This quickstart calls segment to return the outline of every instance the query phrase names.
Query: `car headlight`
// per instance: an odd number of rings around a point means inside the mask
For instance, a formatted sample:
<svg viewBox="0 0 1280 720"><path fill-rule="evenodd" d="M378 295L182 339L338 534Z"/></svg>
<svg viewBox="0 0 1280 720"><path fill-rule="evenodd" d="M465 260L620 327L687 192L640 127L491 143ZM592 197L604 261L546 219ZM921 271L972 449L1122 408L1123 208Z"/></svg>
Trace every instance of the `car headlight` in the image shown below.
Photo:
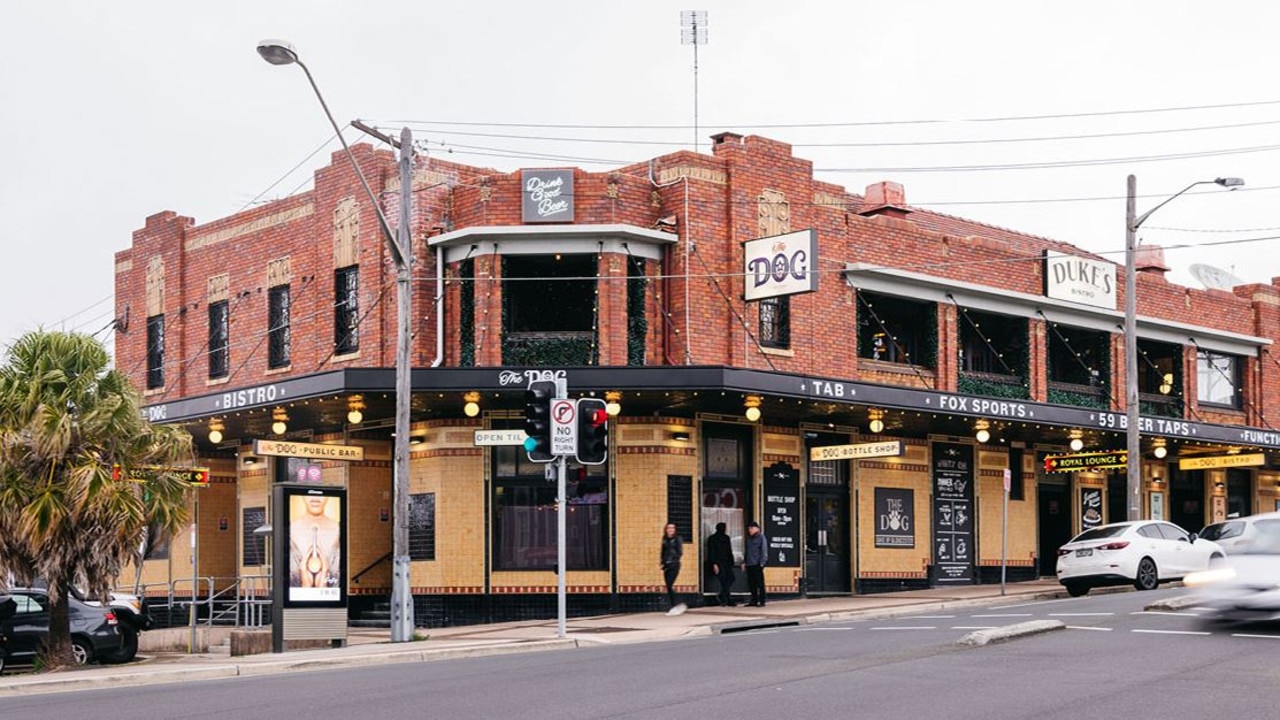
<svg viewBox="0 0 1280 720"><path fill-rule="evenodd" d="M1189 587L1202 587L1213 584L1230 580L1236 578L1236 572L1233 568L1227 567L1215 568L1203 571L1193 572L1184 577L1183 582L1184 586Z"/></svg>

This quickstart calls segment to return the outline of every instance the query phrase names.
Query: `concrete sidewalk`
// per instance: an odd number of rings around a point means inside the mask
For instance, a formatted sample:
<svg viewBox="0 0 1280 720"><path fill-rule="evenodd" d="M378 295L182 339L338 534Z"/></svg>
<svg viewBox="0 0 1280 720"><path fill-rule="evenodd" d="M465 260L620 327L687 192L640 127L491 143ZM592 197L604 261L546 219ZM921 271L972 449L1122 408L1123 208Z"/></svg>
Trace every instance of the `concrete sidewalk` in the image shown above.
<svg viewBox="0 0 1280 720"><path fill-rule="evenodd" d="M776 601L762 608L740 606L692 608L678 617L659 612L571 618L567 624L567 638L558 638L555 619L423 630L427 640L390 644L388 631L351 628L346 647L229 658L225 655L157 653L126 665L89 667L57 673L25 673L0 675L0 697L40 693L269 674L555 650L594 645L647 642L760 628L810 624L838 620L883 618L906 613L972 606L1011 604L1067 596L1064 590L1054 579L1008 584L1002 597L999 585L972 585L870 595L831 597Z"/></svg>

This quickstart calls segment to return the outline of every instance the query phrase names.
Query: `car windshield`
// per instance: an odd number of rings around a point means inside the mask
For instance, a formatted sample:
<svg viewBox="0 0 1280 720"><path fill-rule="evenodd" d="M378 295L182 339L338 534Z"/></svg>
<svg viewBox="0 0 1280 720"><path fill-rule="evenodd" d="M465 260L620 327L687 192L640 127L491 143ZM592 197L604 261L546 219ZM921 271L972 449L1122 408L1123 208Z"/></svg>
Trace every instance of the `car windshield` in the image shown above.
<svg viewBox="0 0 1280 720"><path fill-rule="evenodd" d="M1125 531L1128 526L1120 525L1109 525L1085 531L1073 539L1072 542L1078 542L1103 539L1119 536Z"/></svg>
<svg viewBox="0 0 1280 720"><path fill-rule="evenodd" d="M1280 554L1280 519L1262 520L1254 522L1255 534L1247 543L1234 551L1240 554L1264 554L1271 555Z"/></svg>

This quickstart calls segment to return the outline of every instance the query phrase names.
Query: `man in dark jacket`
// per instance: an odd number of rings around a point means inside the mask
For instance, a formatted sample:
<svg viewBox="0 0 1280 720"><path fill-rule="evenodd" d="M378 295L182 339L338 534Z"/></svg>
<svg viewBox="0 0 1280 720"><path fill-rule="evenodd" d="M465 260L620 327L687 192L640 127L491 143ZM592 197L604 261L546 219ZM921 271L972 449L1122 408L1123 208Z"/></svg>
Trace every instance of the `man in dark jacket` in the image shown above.
<svg viewBox="0 0 1280 720"><path fill-rule="evenodd" d="M765 587L763 570L767 562L768 552L768 543L757 522L753 521L748 525L748 535L745 541L744 567L747 577L748 587L751 594L751 600L747 605L759 607L765 606Z"/></svg>
<svg viewBox="0 0 1280 720"><path fill-rule="evenodd" d="M726 523L721 522L716 524L716 532L707 540L707 561L719 583L718 604L724 606L733 606L737 604L732 601L730 590L735 578L733 568L735 563L730 539L726 530Z"/></svg>

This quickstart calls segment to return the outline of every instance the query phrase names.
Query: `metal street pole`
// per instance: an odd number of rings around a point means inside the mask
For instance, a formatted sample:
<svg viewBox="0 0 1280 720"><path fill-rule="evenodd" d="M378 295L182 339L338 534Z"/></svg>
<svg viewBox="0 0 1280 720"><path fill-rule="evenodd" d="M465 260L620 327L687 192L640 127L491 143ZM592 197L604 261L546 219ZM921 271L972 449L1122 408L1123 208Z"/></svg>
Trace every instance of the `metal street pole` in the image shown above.
<svg viewBox="0 0 1280 720"><path fill-rule="evenodd" d="M410 226L412 137L407 127L401 131L400 166L401 192L399 229L393 234L380 206L309 70L290 43L278 40L263 40L256 49L263 59L274 65L296 64L301 67L341 143L349 162L373 208L397 272L397 336L395 422L396 432L393 445L393 488L394 502L391 642L404 642L412 639L414 626L412 599L410 591L410 561L408 555L408 526L409 518L408 481L411 354L411 230Z"/></svg>
<svg viewBox="0 0 1280 720"><path fill-rule="evenodd" d="M558 500L557 529L558 538L557 553L558 584L557 589L557 637L564 639L567 634L566 622L567 612L566 580L567 510L566 456L562 455L557 457L555 461L558 466L557 495Z"/></svg>
<svg viewBox="0 0 1280 720"><path fill-rule="evenodd" d="M1126 488L1127 504L1127 521L1141 520L1141 475L1138 361L1136 310L1136 270L1137 230L1157 210L1198 185L1215 184L1230 189L1244 186L1243 179L1236 177L1221 177L1211 181L1195 181L1136 218L1136 177L1130 174L1127 179L1126 218L1124 343L1126 360L1126 394L1127 478Z"/></svg>
<svg viewBox="0 0 1280 720"><path fill-rule="evenodd" d="M1127 179L1126 220L1124 346L1125 353L1127 464L1126 493L1126 519L1132 521L1141 520L1141 476L1138 359L1136 318L1136 268L1135 264L1137 223L1135 219L1136 209L1136 177L1131 174Z"/></svg>

